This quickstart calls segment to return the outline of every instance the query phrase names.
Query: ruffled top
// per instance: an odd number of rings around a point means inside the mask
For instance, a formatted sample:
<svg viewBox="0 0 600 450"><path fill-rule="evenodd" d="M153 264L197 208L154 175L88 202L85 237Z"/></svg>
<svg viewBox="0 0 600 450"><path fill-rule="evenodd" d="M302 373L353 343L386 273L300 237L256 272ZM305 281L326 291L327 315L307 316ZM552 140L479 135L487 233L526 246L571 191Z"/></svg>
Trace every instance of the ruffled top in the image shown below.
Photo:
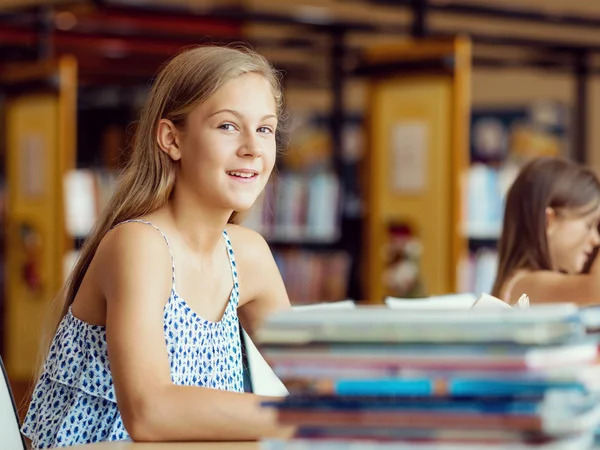
<svg viewBox="0 0 600 450"><path fill-rule="evenodd" d="M116 400L107 352L105 327L89 324L76 318L70 309L61 322L51 345L42 374L34 390L28 413L22 427L23 434L31 439L33 448L48 448L106 441L130 440L129 436L123 424ZM218 322L208 321L197 315L176 292L173 266L173 285L170 297L164 308L164 332L173 383L178 385L199 386L238 392L244 392L242 357L239 324L237 313L239 290L235 260L230 240L224 230L224 235L230 260L233 280L233 288L223 318ZM168 245L168 238L163 235Z"/></svg>

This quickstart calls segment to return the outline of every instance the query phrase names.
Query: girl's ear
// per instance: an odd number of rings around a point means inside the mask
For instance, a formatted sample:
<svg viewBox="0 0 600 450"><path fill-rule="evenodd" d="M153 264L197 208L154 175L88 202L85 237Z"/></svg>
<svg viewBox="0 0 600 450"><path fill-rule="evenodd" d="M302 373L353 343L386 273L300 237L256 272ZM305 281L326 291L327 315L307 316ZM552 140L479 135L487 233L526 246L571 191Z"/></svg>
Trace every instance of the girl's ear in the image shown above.
<svg viewBox="0 0 600 450"><path fill-rule="evenodd" d="M171 121L167 119L161 119L158 124L157 137L157 142L161 150L168 154L172 160L177 161L181 158L181 154L179 146L179 131Z"/></svg>

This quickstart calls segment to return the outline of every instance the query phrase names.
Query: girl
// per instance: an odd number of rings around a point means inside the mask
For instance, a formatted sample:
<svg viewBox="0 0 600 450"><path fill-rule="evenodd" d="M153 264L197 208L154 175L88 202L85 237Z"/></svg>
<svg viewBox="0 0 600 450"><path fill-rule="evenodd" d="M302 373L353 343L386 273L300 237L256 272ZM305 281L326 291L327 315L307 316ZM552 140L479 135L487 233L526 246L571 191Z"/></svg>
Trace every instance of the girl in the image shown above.
<svg viewBox="0 0 600 450"><path fill-rule="evenodd" d="M243 392L243 372L238 317L250 335L270 313L291 307L270 249L260 235L236 224L239 212L249 209L262 191L274 167L276 152L276 132L282 109L282 95L277 74L264 58L249 51L207 46L183 51L160 70L141 115L130 158L112 199L87 240L67 285L63 311L22 429L36 449L111 440L163 441L186 440L249 440L287 435L290 431L277 429L274 412L259 406L265 399Z"/></svg>
<svg viewBox="0 0 600 450"><path fill-rule="evenodd" d="M594 261L588 274L582 274L582 270L600 241L598 226L600 215L600 182L592 171L563 159L546 157L533 160L524 167L507 194L502 235L499 244L499 262L497 275L492 294L510 304L514 304L524 292L532 302L572 302L582 305L597 302L600 297L600 262Z"/></svg>

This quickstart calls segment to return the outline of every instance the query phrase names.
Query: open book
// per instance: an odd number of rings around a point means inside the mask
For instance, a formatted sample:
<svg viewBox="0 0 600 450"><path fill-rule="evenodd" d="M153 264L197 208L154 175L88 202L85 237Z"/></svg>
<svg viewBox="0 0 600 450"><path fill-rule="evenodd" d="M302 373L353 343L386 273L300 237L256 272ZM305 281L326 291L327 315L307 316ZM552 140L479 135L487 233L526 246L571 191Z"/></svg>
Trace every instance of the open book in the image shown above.
<svg viewBox="0 0 600 450"><path fill-rule="evenodd" d="M470 308L477 308L484 307L491 308L511 308L512 306L505 302L495 297L488 294L482 293L481 295ZM527 295L523 294L515 304L514 307L523 308L529 307L529 299Z"/></svg>

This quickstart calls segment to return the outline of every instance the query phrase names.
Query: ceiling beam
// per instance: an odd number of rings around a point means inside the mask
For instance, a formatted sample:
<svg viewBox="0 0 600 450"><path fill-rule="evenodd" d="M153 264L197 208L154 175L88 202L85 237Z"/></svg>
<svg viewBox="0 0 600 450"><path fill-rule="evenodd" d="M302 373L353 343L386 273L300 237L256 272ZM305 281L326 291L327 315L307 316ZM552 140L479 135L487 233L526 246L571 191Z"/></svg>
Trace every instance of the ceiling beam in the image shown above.
<svg viewBox="0 0 600 450"><path fill-rule="evenodd" d="M426 4L429 11L434 12L453 14L462 16L479 17L487 17L485 18L535 23L541 23L559 26L571 26L583 28L590 28L596 30L600 27L600 17L594 17L537 10L523 7L516 7L491 5L476 4L468 2L451 0L443 1L415 0L362 0L360 1L388 7L413 7L417 4Z"/></svg>

